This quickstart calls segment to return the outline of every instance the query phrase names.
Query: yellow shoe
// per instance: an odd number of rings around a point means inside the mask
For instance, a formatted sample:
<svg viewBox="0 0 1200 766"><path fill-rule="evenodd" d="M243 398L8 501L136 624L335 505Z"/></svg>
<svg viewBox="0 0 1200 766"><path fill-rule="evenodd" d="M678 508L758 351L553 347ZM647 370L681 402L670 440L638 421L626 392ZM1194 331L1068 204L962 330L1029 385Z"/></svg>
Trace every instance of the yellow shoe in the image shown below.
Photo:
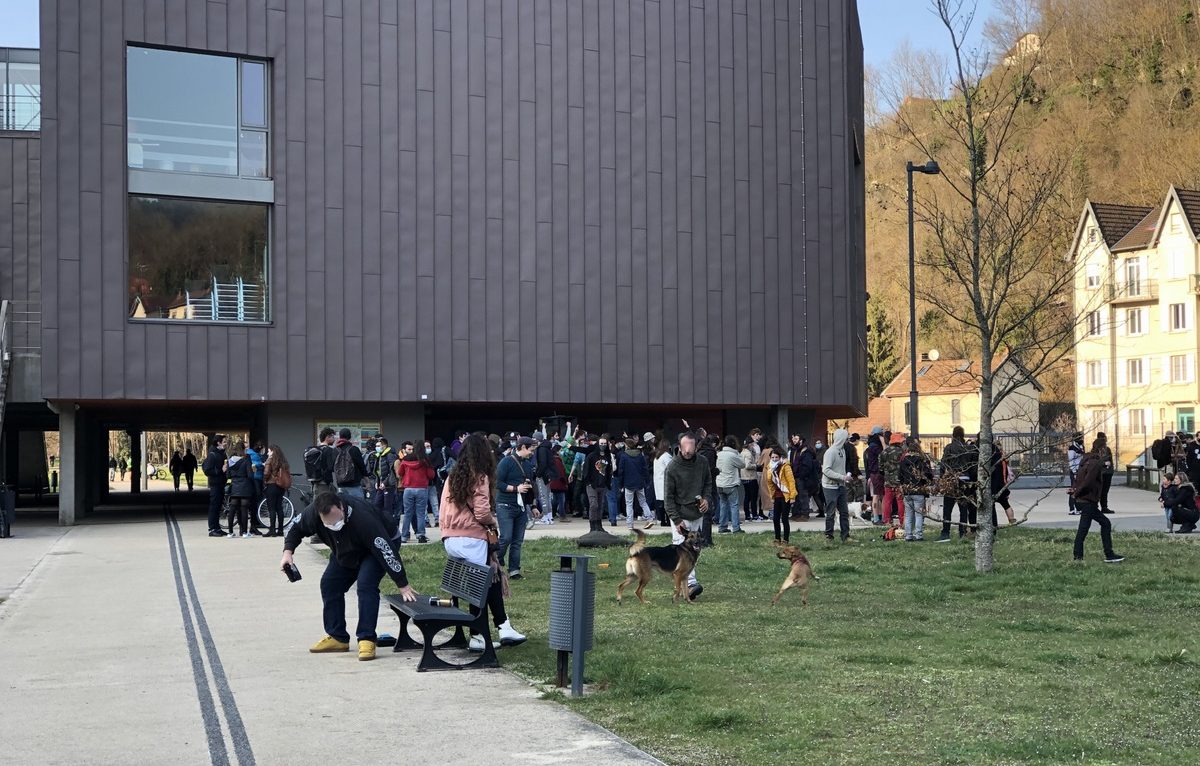
<svg viewBox="0 0 1200 766"><path fill-rule="evenodd" d="M358 645L358 659L361 661L368 661L376 658L376 642L368 640L359 640Z"/></svg>
<svg viewBox="0 0 1200 766"><path fill-rule="evenodd" d="M312 653L322 653L345 652L349 651L349 644L346 642L339 641L329 636L325 637L312 646L309 651Z"/></svg>

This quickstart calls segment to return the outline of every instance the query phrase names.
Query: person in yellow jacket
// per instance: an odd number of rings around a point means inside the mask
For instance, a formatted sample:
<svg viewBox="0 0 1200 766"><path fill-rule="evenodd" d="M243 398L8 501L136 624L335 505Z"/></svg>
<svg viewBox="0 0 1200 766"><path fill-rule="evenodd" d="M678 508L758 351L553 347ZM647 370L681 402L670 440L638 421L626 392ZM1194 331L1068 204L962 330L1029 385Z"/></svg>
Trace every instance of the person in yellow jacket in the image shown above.
<svg viewBox="0 0 1200 766"><path fill-rule="evenodd" d="M790 541L790 506L797 496L796 484L790 463L785 459L782 448L773 445L764 449L762 458L763 472L760 484L760 497L763 508L773 507L772 516L776 541Z"/></svg>

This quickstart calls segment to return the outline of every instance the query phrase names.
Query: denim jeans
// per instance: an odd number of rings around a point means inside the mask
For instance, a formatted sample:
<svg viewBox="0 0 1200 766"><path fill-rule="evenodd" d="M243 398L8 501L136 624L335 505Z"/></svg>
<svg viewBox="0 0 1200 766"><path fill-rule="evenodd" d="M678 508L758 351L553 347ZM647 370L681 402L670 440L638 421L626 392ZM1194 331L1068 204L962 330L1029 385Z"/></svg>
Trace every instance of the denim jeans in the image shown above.
<svg viewBox="0 0 1200 766"><path fill-rule="evenodd" d="M719 529L728 528L732 523L732 530L740 531L740 510L742 503L742 487L739 483L738 487L718 488L719 511L718 524Z"/></svg>
<svg viewBox="0 0 1200 766"><path fill-rule="evenodd" d="M360 484L355 486L337 487L336 491L338 495L352 496L364 500L366 499L364 489Z"/></svg>
<svg viewBox="0 0 1200 766"><path fill-rule="evenodd" d="M440 517L440 500L441 488L436 484L431 485L427 491L428 495L428 505L433 517L433 523L436 527L439 523Z"/></svg>
<svg viewBox="0 0 1200 766"><path fill-rule="evenodd" d="M627 517L627 525L629 529L633 528L635 519L637 518L637 511L639 504L644 517L649 518L651 514L649 503L647 499L645 488L636 490L630 489L623 489L624 493Z"/></svg>
<svg viewBox="0 0 1200 766"><path fill-rule="evenodd" d="M700 533L702 524L702 519L692 520L683 519L681 523L690 532ZM686 538L679 530L675 524L671 524L672 542L673 545L679 545L685 542ZM695 566L688 574L687 582L689 590L698 583Z"/></svg>
<svg viewBox="0 0 1200 766"><path fill-rule="evenodd" d="M612 524L616 523L619 513L620 499L622 491L615 483L608 491L607 500L609 520Z"/></svg>
<svg viewBox="0 0 1200 766"><path fill-rule="evenodd" d="M410 524L418 536L425 536L426 513L428 502L428 488L405 488L402 495L403 517L400 530L402 540L407 540Z"/></svg>
<svg viewBox="0 0 1200 766"><path fill-rule="evenodd" d="M539 478L534 480L537 493L539 509L545 517L549 517L552 513L552 498L551 491L547 482Z"/></svg>
<svg viewBox="0 0 1200 766"><path fill-rule="evenodd" d="M498 559L501 566L505 566L506 558L509 572L515 572L520 570L522 547L529 515L527 507L504 503L498 503L496 512L499 528L499 544Z"/></svg>
<svg viewBox="0 0 1200 766"><path fill-rule="evenodd" d="M320 581L320 588L323 604L323 620L326 634L335 639L345 642L349 641L345 613L345 593L357 581L358 608L357 639L375 641L380 601L379 585L384 575L384 569L374 556L368 554L356 568L343 567L337 560L336 556L331 556Z"/></svg>
<svg viewBox="0 0 1200 766"><path fill-rule="evenodd" d="M567 516L566 503L567 493L564 491L552 491L552 496L551 503L553 511L553 516L557 518L563 518Z"/></svg>
<svg viewBox="0 0 1200 766"><path fill-rule="evenodd" d="M850 536L847 497L847 490L844 484L835 488L823 487L823 492L826 516L825 521L825 536L832 539L834 528L834 517L836 512L840 527L841 537L844 541Z"/></svg>
<svg viewBox="0 0 1200 766"><path fill-rule="evenodd" d="M920 495L904 495L905 509L903 523L906 540L911 539L922 540L923 536L925 496Z"/></svg>

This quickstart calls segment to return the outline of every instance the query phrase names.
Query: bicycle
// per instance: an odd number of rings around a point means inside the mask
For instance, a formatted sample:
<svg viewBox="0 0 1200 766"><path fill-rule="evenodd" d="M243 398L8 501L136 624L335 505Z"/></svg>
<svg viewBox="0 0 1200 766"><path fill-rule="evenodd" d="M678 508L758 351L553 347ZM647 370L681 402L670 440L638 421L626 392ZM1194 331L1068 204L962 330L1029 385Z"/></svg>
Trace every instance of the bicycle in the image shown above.
<svg viewBox="0 0 1200 766"><path fill-rule="evenodd" d="M291 498L292 492L296 493L301 510L311 504L314 497L310 483L306 491L300 486L296 479L302 479L307 483L306 475L298 473L292 473L293 479L293 485L283 496L281 506L283 521L282 525L285 532L290 525L300 516ZM265 496L257 506L256 514L260 526L270 527L270 513Z"/></svg>

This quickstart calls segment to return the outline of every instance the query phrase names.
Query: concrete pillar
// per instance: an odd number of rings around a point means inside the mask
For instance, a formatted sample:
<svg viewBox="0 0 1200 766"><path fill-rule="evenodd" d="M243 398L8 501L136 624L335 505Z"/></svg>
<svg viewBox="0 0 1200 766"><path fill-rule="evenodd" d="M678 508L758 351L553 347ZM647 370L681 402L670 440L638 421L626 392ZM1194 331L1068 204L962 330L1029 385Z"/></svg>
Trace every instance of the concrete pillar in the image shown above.
<svg viewBox="0 0 1200 766"><path fill-rule="evenodd" d="M775 406L771 408L771 425L768 433L774 436L774 437L780 445L785 445L789 444L789 408L782 406Z"/></svg>
<svg viewBox="0 0 1200 766"><path fill-rule="evenodd" d="M138 494L143 490L143 475L145 471L145 461L143 447L144 435L139 431L129 431L131 455L130 459L131 483L131 493Z"/></svg>
<svg viewBox="0 0 1200 766"><path fill-rule="evenodd" d="M83 459L84 454L80 417L73 403L60 404L59 421L60 444L59 463L60 478L59 507L59 524L64 525L75 525L85 514L86 480L85 473L87 461ZM107 465L104 470L107 477Z"/></svg>

